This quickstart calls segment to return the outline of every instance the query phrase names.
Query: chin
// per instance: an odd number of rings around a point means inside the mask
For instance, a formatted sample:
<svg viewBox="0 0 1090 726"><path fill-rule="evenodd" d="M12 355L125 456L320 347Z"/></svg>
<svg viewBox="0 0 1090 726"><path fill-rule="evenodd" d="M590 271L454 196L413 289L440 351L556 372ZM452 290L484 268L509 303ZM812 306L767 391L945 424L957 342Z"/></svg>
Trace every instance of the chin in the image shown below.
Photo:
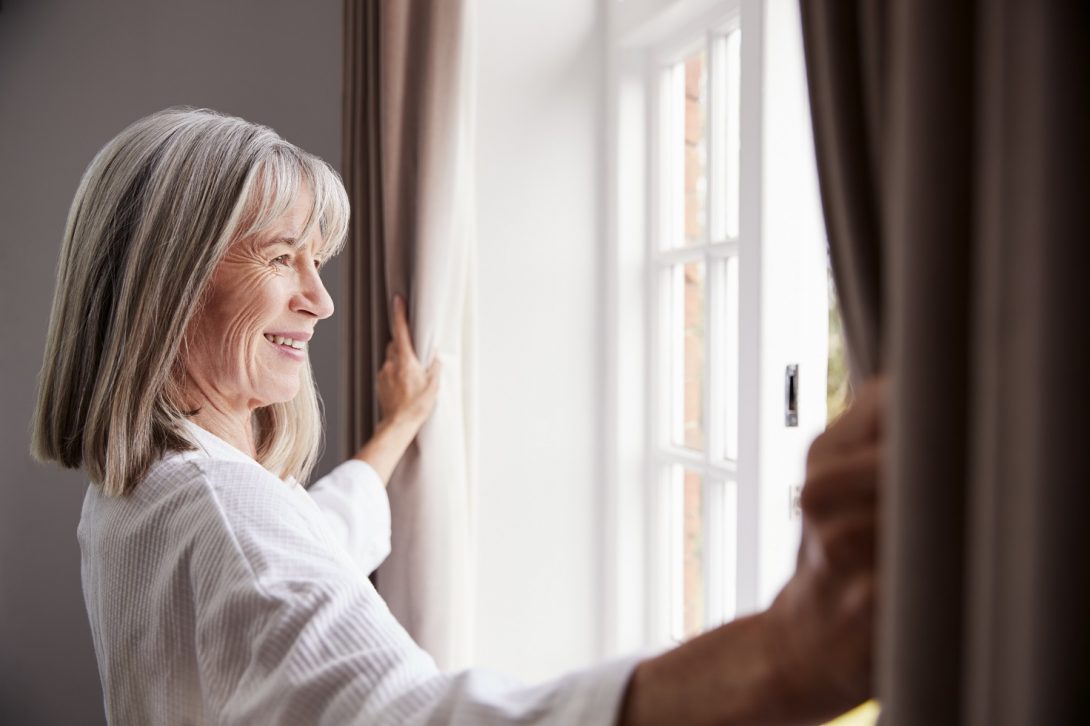
<svg viewBox="0 0 1090 726"><path fill-rule="evenodd" d="M261 406L266 406L289 402L295 398L298 394L301 386L298 383L293 386L278 387L274 389L266 391L259 398L262 402Z"/></svg>
<svg viewBox="0 0 1090 726"><path fill-rule="evenodd" d="M277 397L271 403L282 403L280 404L291 402L298 394L298 390L297 390L289 394L285 394Z"/></svg>

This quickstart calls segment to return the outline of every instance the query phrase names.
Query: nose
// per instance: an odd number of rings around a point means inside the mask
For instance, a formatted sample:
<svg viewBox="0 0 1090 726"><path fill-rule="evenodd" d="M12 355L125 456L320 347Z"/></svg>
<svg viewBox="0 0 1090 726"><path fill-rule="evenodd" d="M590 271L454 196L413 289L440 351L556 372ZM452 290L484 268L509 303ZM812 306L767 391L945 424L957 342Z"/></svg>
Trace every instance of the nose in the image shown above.
<svg viewBox="0 0 1090 726"><path fill-rule="evenodd" d="M320 319L330 318L334 310L334 304L320 277L316 268L311 267L300 276L300 287L293 299L292 310L308 313Z"/></svg>

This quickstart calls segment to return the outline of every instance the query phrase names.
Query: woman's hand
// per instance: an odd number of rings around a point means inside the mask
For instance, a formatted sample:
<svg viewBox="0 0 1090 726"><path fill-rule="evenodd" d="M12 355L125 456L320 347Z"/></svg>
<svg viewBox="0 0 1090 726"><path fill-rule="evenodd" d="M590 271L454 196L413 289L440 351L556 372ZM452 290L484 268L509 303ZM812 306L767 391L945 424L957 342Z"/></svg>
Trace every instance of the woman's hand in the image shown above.
<svg viewBox="0 0 1090 726"><path fill-rule="evenodd" d="M398 294L393 302L392 342L387 346L386 359L378 374L376 389L382 416L373 436L354 457L371 464L385 484L389 482L392 473L405 451L433 410L437 399L441 369L438 358L425 370L416 355L411 338L404 299Z"/></svg>
<svg viewBox="0 0 1090 726"><path fill-rule="evenodd" d="M436 401L441 370L441 364L437 356L429 368L424 369L415 352L408 323L405 302L401 295L395 295L393 305L392 341L387 345L385 361L379 371L377 381L377 393L383 420L419 428L432 412Z"/></svg>
<svg viewBox="0 0 1090 726"><path fill-rule="evenodd" d="M766 639L771 665L788 697L808 706L808 713L821 718L828 718L866 699L871 693L873 614L876 595L876 544L878 529L878 482L883 454L882 419L884 412L884 381L872 380L861 387L851 408L812 443L807 462L806 484L802 492L803 532L796 572L766 613Z"/></svg>

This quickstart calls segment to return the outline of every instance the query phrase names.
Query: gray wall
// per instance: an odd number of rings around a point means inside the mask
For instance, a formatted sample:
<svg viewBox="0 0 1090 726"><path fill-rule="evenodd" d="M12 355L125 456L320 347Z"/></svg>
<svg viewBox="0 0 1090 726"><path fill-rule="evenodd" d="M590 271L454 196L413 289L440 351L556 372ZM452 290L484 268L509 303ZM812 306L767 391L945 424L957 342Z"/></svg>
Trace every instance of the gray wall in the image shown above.
<svg viewBox="0 0 1090 726"><path fill-rule="evenodd" d="M175 104L207 106L271 126L292 142L338 165L340 152L341 0L186 0L3 0L0 16L0 312L5 320L0 356L0 461L4 462L0 492L0 724L94 724L103 722L99 683L79 582L79 556L75 533L85 482L81 473L39 466L28 456L28 424L43 346L63 225L78 180L97 149L138 116ZM336 317L320 326L311 350L319 383L327 403L329 450L339 448L338 355L340 326ZM323 275L336 301L341 276L334 261ZM328 452L322 469L333 462Z"/></svg>

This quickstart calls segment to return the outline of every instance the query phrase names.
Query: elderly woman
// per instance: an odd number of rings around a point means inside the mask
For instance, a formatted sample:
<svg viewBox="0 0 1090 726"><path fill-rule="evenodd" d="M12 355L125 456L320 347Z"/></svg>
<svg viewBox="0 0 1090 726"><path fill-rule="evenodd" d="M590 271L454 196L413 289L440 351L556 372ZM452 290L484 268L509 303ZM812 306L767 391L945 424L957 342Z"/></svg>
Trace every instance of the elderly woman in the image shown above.
<svg viewBox="0 0 1090 726"><path fill-rule="evenodd" d="M84 590L109 720L115 724L252 723L270 724L789 723L825 718L867 697L868 687L875 483L879 451L877 386L865 387L856 406L813 445L802 503L806 518L798 571L768 611L732 622L652 659L625 658L532 689L475 671L443 675L393 618L367 577L389 551L389 512L384 483L432 409L438 383L437 368L424 368L413 353L403 300L394 300L393 345L377 382L383 420L358 455L304 489L320 447L320 410L306 351L317 324L334 311L318 272L345 239L349 210L344 190L335 171L258 124L203 110L170 109L140 120L119 134L95 158L82 179L67 221L34 428L36 457L84 469L91 480L78 529Z"/></svg>

